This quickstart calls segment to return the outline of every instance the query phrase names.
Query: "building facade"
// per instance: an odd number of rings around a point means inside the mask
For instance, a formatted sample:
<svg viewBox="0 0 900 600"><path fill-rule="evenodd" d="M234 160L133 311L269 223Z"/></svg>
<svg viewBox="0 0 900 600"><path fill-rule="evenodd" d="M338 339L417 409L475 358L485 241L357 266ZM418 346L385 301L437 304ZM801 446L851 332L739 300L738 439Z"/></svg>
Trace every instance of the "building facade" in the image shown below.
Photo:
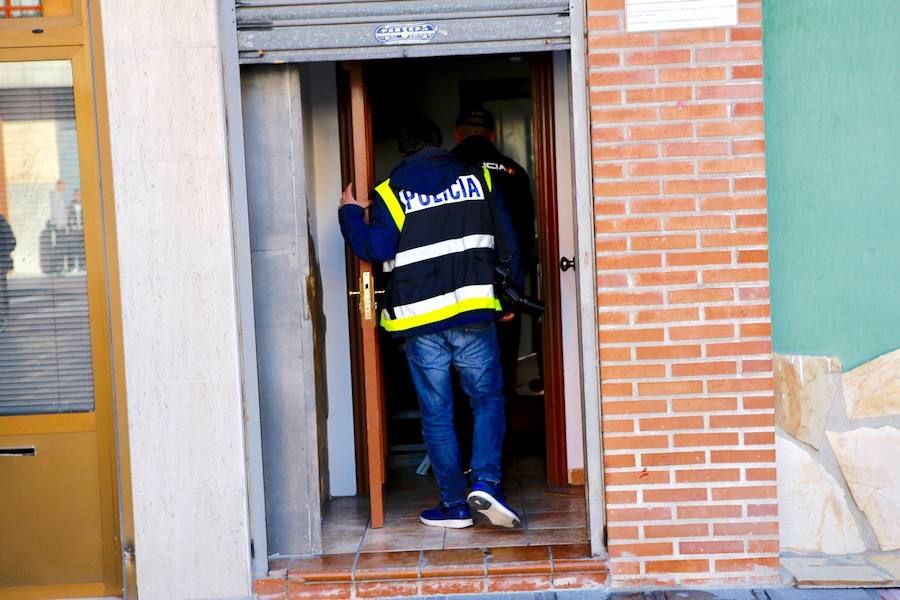
<svg viewBox="0 0 900 600"><path fill-rule="evenodd" d="M790 583L781 569L801 553L880 555L900 550L900 472L885 459L900 445L900 326L894 304L900 263L896 109L896 12L890 1L822 6L812 1L716 1L686 24L687 1L671 0L672 12L649 13L639 0L432 2L254 4L194 1L157 5L84 0L22 4L0 2L0 213L15 235L0 348L0 479L16 491L1 502L0 592L11 597L334 598L592 588L768 586ZM527 529L520 554L490 553L497 540L461 544L451 570L425 547L371 546L371 554L396 552L396 562L364 569L367 546L339 551L325 522L340 506L331 499L357 497L365 535L378 539L377 515L395 518L378 500L400 438L374 410L401 384L365 370L377 341L366 341L366 268L348 260L337 226L337 200L347 180L362 189L394 159L387 124L397 117L393 94L416 96L452 140L452 98L478 98L502 116L502 136L535 178L539 233L535 287L548 303L548 317L524 334L543 370L541 499L572 495L573 516L544 537ZM59 554L40 558L58 537ZM889 582L899 577L870 563Z"/></svg>

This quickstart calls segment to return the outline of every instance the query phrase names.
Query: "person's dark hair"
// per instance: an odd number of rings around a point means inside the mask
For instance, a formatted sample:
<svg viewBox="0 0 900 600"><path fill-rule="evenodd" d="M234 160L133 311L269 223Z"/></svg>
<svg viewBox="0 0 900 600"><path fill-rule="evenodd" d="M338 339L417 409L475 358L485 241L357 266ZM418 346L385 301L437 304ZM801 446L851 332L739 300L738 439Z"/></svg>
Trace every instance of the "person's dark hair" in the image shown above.
<svg viewBox="0 0 900 600"><path fill-rule="evenodd" d="M409 156L425 148L432 147L441 147L443 140L439 127L431 120L423 115L414 115L405 119L401 125L398 134L398 149L403 157Z"/></svg>

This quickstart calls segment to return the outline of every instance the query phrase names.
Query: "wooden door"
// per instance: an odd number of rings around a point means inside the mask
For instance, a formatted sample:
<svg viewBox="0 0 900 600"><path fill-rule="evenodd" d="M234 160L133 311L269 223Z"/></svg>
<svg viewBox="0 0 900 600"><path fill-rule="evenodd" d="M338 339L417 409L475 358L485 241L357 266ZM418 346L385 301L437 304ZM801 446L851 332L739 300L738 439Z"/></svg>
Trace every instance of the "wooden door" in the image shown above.
<svg viewBox="0 0 900 600"><path fill-rule="evenodd" d="M354 401L362 405L362 422L356 422L358 435L364 435L364 455L358 465L364 463L367 477L359 488L367 487L370 499L371 527L380 529L384 523L383 487L386 479L386 427L378 334L378 316L373 265L356 257L348 247L348 288L351 294L350 311L352 359L354 364ZM345 109L342 113L342 131L344 179L352 181L357 198L370 194L374 185L373 176L370 113L363 68L359 62L344 65L342 101Z"/></svg>

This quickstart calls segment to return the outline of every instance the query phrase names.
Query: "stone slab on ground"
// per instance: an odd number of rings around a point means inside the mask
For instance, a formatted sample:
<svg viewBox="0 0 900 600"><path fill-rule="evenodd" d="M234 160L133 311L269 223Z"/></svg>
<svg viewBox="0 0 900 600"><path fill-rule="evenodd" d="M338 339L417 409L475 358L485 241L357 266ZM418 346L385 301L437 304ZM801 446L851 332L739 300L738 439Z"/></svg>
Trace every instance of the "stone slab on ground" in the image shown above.
<svg viewBox="0 0 900 600"><path fill-rule="evenodd" d="M900 553L894 552L896 553L876 553L868 554L867 557L869 561L890 574L900 586Z"/></svg>
<svg viewBox="0 0 900 600"><path fill-rule="evenodd" d="M894 579L889 573L870 563L861 555L842 557L811 557L807 556L789 557L782 557L782 566L794 576L796 586L801 588L808 587L825 588L884 587L893 585Z"/></svg>

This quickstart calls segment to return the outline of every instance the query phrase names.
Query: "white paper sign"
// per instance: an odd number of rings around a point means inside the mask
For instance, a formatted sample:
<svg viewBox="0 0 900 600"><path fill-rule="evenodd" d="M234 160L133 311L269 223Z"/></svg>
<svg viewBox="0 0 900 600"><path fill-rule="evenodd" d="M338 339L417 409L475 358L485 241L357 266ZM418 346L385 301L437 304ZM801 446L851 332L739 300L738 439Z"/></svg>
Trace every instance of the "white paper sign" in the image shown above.
<svg viewBox="0 0 900 600"><path fill-rule="evenodd" d="M737 0L626 0L627 32L638 32L731 26L737 24Z"/></svg>

